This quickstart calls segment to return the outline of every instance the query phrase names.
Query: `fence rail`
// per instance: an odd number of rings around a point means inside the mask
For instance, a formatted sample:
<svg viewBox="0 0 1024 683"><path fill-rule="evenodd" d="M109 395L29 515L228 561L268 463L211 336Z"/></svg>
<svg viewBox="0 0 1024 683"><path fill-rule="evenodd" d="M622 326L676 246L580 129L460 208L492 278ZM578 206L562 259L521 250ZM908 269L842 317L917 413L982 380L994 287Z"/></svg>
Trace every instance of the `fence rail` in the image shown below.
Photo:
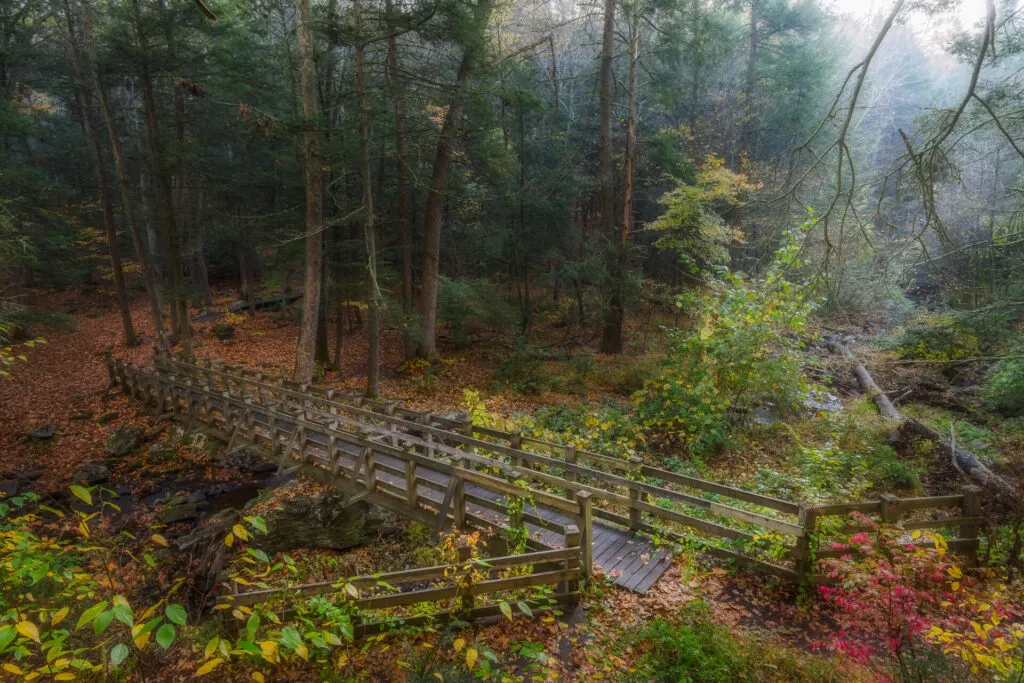
<svg viewBox="0 0 1024 683"><path fill-rule="evenodd" d="M357 637L384 630L393 625L411 625L457 619L468 621L499 614L503 594L546 586L550 592L542 598L518 595L513 598L517 603L524 601L533 609L543 610L578 602L582 552L579 530L571 524L565 531L565 548L476 560L467 544L457 547L458 557L454 563L360 576L340 580L238 593L236 583L232 593L217 598L217 604L232 606L252 605L287 598L308 598L321 595L336 594L338 599L354 607L358 616L354 626ZM375 621L363 621L367 613L442 601L454 601L458 605L448 610L410 617L393 616ZM522 574L510 576L492 576L508 569L524 570ZM486 597L497 599L499 603L478 605L475 600Z"/></svg>

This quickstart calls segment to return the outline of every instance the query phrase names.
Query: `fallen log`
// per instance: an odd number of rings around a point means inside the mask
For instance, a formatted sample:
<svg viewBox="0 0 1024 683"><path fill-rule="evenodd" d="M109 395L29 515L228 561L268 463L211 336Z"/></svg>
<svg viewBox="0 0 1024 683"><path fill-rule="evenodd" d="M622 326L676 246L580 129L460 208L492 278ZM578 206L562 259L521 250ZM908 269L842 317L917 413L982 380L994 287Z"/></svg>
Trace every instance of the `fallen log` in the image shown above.
<svg viewBox="0 0 1024 683"><path fill-rule="evenodd" d="M284 295L280 294L270 297L262 299L257 299L253 303L256 309L269 308L286 304L299 299L303 296L303 291L294 291ZM230 312L239 312L250 308L250 301L239 300L231 304L229 308Z"/></svg>
<svg viewBox="0 0 1024 683"><path fill-rule="evenodd" d="M1018 509L1022 507L1022 497L1010 481L992 471L971 453L957 446L952 440L944 438L937 432L915 419L904 416L880 388L867 370L844 345L830 340L827 345L830 350L846 357L851 364L863 392L874 401L881 415L887 419L898 422L897 433L901 438L916 437L936 443L942 456L952 463L955 469L984 488L1001 496L1006 503Z"/></svg>

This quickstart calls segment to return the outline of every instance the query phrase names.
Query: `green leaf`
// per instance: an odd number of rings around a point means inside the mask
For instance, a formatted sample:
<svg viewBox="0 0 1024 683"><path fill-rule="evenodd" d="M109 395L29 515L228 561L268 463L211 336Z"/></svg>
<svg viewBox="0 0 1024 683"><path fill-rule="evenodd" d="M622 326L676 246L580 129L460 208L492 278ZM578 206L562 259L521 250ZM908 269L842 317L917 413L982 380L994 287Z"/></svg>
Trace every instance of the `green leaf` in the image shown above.
<svg viewBox="0 0 1024 683"><path fill-rule="evenodd" d="M131 607L126 604L117 604L112 609L113 613L117 620L130 627L134 625L133 613Z"/></svg>
<svg viewBox="0 0 1024 683"><path fill-rule="evenodd" d="M108 610L101 613L93 622L94 632L98 635L102 634L108 628L114 617L114 613L113 610Z"/></svg>
<svg viewBox="0 0 1024 683"><path fill-rule="evenodd" d="M247 553L258 560L265 563L269 563L269 558L265 552L259 549L251 548L247 548Z"/></svg>
<svg viewBox="0 0 1024 683"><path fill-rule="evenodd" d="M512 610L510 606L509 606L507 602L502 602L498 605L501 611L508 619L512 620Z"/></svg>
<svg viewBox="0 0 1024 683"><path fill-rule="evenodd" d="M187 615L184 607L178 604L170 604L165 610L165 614L170 621L180 626L185 626L187 619Z"/></svg>
<svg viewBox="0 0 1024 683"><path fill-rule="evenodd" d="M112 668L116 668L125 661L129 654L129 648L124 643L120 643L111 650L110 657L110 661Z"/></svg>
<svg viewBox="0 0 1024 683"><path fill-rule="evenodd" d="M17 634L15 629L11 627L6 627L0 630L0 651L1 651L16 638Z"/></svg>
<svg viewBox="0 0 1024 683"><path fill-rule="evenodd" d="M534 617L531 609L527 603L522 601L518 601L517 605L522 613L530 617Z"/></svg>
<svg viewBox="0 0 1024 683"><path fill-rule="evenodd" d="M249 523L259 532L263 534L267 534L267 526L265 521L262 517L256 516L249 516L244 519Z"/></svg>
<svg viewBox="0 0 1024 683"><path fill-rule="evenodd" d="M108 604L108 601L103 601L86 610L79 618L76 625L76 629L80 628L96 619L106 608Z"/></svg>
<svg viewBox="0 0 1024 683"><path fill-rule="evenodd" d="M79 485L73 485L70 487L71 493L88 505L92 505L92 497L89 490Z"/></svg>
<svg viewBox="0 0 1024 683"><path fill-rule="evenodd" d="M163 650L167 650L174 642L176 633L173 625L165 622L156 633L155 638L156 642Z"/></svg>
<svg viewBox="0 0 1024 683"><path fill-rule="evenodd" d="M250 639L254 639L260 624L260 616L253 614L255 615L250 616L247 622L246 629L248 635Z"/></svg>

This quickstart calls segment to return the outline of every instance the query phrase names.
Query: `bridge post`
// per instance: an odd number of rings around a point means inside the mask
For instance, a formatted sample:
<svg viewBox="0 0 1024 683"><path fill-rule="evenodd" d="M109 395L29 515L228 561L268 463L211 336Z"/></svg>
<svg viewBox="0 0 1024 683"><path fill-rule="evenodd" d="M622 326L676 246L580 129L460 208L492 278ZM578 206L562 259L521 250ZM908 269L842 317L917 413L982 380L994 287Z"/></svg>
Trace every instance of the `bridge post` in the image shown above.
<svg viewBox="0 0 1024 683"><path fill-rule="evenodd" d="M520 431L515 431L510 434L509 439L510 448L516 451L521 450L522 442L522 435ZM522 458L517 455L513 455L513 465L518 468L522 468L524 464Z"/></svg>
<svg viewBox="0 0 1024 683"><path fill-rule="evenodd" d="M365 462L366 476L366 483L368 492L372 494L376 488L376 476L375 457L374 450L370 441L371 430L364 428L359 431L360 438L363 443L361 455L361 459Z"/></svg>
<svg viewBox="0 0 1024 683"><path fill-rule="evenodd" d="M473 423L472 419L467 417L464 421L461 428L462 433L469 438L473 438ZM464 443L463 447L467 452L474 453L475 451L475 447Z"/></svg>
<svg viewBox="0 0 1024 683"><path fill-rule="evenodd" d="M392 419L394 415L396 407L396 401L387 401L385 404L384 411L385 415ZM388 428L392 433L392 446L397 448L399 445L399 441L398 436L394 427L393 420L388 420Z"/></svg>
<svg viewBox="0 0 1024 683"><path fill-rule="evenodd" d="M579 528L575 525L570 524L565 527L565 548L579 548L580 544L580 535ZM564 563L564 569L567 571L578 570L580 567L580 553L575 553L568 558ZM579 582L575 580L569 580L559 585L558 592L565 593L573 593L577 591L579 587Z"/></svg>
<svg viewBox="0 0 1024 683"><path fill-rule="evenodd" d="M474 597L472 594L473 565L471 561L472 557L472 550L468 543L461 540L457 548L458 560L462 577L460 588L465 591L461 598L461 609L465 613L467 622L474 606Z"/></svg>
<svg viewBox="0 0 1024 683"><path fill-rule="evenodd" d="M415 510L417 505L418 491L418 486L416 482L417 472L417 463L411 460L405 460L405 470L406 492L407 504L410 510Z"/></svg>
<svg viewBox="0 0 1024 683"><path fill-rule="evenodd" d="M571 465L575 465L577 461L577 447L573 444L565 446L565 462ZM577 474L574 472L567 469L564 475L564 479L569 482L577 482Z"/></svg>
<svg viewBox="0 0 1024 683"><path fill-rule="evenodd" d="M452 504L455 528L461 531L466 530L466 523L465 480L453 469L451 477L455 477L456 483ZM461 468L464 464L462 458L455 458L452 463L455 468Z"/></svg>
<svg viewBox="0 0 1024 683"><path fill-rule="evenodd" d="M647 492L642 490L637 487L631 486L629 489L629 496L631 503L629 511L630 523L630 528L634 530L638 530L642 523L642 511L633 503L640 502L645 502L649 499ZM638 472L642 460L638 457L630 457L630 464L635 466Z"/></svg>
<svg viewBox="0 0 1024 683"><path fill-rule="evenodd" d="M424 455L430 458L435 458L435 451L432 445L434 440L432 432L427 431L424 435L424 439L428 444L424 449ZM432 423L432 412L429 410L423 410L421 417L421 421L425 426L430 427Z"/></svg>
<svg viewBox="0 0 1024 683"><path fill-rule="evenodd" d="M798 524L803 528L804 534L797 539L796 547L797 555L795 562L795 569L802 579L806 580L813 572L815 567L812 561L812 548L818 515L818 508L809 503L799 503Z"/></svg>
<svg viewBox="0 0 1024 683"><path fill-rule="evenodd" d="M593 555L592 557L593 525L592 492L588 491L579 491L575 494L578 507L578 524L581 534L580 538L581 556L581 576L585 579L590 579L592 575Z"/></svg>

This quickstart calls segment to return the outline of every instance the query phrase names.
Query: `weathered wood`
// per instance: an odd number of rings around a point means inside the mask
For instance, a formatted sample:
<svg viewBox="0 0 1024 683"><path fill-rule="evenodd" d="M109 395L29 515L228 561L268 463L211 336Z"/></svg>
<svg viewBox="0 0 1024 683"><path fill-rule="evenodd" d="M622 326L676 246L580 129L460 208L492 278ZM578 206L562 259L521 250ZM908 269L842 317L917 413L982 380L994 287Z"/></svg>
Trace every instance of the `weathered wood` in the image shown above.
<svg viewBox="0 0 1024 683"><path fill-rule="evenodd" d="M580 574L586 579L590 579L592 575L593 559L593 523L592 494L587 491L581 491L576 494L576 499L578 506L578 520L577 525L580 531L581 561Z"/></svg>

